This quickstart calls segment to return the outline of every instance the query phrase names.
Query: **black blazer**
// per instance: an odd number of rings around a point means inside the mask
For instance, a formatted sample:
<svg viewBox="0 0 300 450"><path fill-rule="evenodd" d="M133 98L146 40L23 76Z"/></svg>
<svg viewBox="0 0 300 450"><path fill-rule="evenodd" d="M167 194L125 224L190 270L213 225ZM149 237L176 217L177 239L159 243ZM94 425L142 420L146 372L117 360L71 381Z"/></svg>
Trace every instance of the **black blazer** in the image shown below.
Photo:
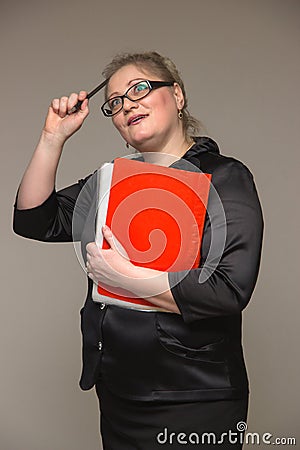
<svg viewBox="0 0 300 450"><path fill-rule="evenodd" d="M83 368L80 383L81 389L88 390L100 379L114 392L122 396L134 399L179 401L228 399L246 396L249 390L241 340L241 312L248 304L256 282L260 262L263 227L261 208L251 173L242 163L233 158L220 155L217 144L211 138L199 137L195 144L183 157L205 173L211 173L213 188L210 193L201 249L202 258L199 268L180 272L172 272L168 275L172 293L182 315L172 313L135 311L114 306L95 304L92 299L92 281L88 278L88 290L86 300L81 312L81 328L83 336ZM85 259L85 244L95 239L95 214L97 202L97 172L58 192L54 190L47 200L39 206L25 210L17 210L15 203L13 228L16 234L45 242L64 242L81 239L83 255ZM213 242L219 243L214 248Z"/></svg>

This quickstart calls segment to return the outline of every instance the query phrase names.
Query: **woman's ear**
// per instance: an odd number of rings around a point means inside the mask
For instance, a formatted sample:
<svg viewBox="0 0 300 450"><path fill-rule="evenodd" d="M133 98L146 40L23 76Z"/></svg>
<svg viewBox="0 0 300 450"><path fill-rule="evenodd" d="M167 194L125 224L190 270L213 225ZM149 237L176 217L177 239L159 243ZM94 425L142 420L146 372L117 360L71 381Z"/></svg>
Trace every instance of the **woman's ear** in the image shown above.
<svg viewBox="0 0 300 450"><path fill-rule="evenodd" d="M185 102L184 96L181 88L178 83L174 83L174 85L173 90L174 88L173 95L174 95L177 107L178 110L182 110L184 108Z"/></svg>

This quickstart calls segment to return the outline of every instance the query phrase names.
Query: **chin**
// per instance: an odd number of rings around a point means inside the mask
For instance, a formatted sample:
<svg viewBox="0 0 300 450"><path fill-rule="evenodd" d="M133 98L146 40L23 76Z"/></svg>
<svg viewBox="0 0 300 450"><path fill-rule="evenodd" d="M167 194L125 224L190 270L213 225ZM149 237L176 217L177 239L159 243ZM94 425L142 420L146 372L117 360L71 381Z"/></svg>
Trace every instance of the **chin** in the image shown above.
<svg viewBox="0 0 300 450"><path fill-rule="evenodd" d="M128 140L128 141L133 147L138 148L139 146L142 147L147 146L147 144L151 145L150 144L152 140L152 136L148 135L147 135L143 133L144 134L142 134L138 136L134 136L134 138Z"/></svg>

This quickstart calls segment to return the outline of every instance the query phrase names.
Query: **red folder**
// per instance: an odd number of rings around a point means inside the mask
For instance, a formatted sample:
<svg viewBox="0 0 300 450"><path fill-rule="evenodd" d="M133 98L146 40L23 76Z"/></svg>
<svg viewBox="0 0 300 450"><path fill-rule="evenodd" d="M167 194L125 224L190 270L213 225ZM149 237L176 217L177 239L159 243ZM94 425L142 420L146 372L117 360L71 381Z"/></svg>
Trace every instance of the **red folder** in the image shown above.
<svg viewBox="0 0 300 450"><path fill-rule="evenodd" d="M199 266L201 243L211 178L211 175L200 172L192 172L124 158L116 158L114 162L108 190L109 194L105 220L103 216L103 204L97 228L97 235L101 243L101 224L106 223L111 229L115 237L125 249L131 262L138 266L142 266L162 271L175 271L188 270ZM127 307L134 307L138 309L160 309L145 299L139 298L121 288L117 290L103 284L98 284L93 295L95 301L117 304ZM102 248L106 250L110 246L102 238Z"/></svg>

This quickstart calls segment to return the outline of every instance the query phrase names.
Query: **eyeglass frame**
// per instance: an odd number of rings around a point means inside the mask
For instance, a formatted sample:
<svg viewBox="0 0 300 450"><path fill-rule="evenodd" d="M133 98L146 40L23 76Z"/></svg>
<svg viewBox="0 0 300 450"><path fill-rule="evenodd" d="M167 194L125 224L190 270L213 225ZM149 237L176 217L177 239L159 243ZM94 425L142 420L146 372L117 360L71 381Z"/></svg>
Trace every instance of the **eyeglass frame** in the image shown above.
<svg viewBox="0 0 300 450"><path fill-rule="evenodd" d="M173 86L175 82L174 81L170 82L162 81L140 80L140 81L131 86L126 90L125 94L116 96L109 99L101 106L101 110L105 117L112 117L120 112L124 107L124 98L126 98L130 100L130 101L137 102L145 97L150 94L150 92L161 87L169 86ZM130 90L142 82L146 82L149 88L149 91L144 95L136 100L132 99L127 95ZM109 102L112 100L117 99L115 98L120 98L122 102L122 105L120 109L116 112L110 115L105 112L104 106Z"/></svg>

